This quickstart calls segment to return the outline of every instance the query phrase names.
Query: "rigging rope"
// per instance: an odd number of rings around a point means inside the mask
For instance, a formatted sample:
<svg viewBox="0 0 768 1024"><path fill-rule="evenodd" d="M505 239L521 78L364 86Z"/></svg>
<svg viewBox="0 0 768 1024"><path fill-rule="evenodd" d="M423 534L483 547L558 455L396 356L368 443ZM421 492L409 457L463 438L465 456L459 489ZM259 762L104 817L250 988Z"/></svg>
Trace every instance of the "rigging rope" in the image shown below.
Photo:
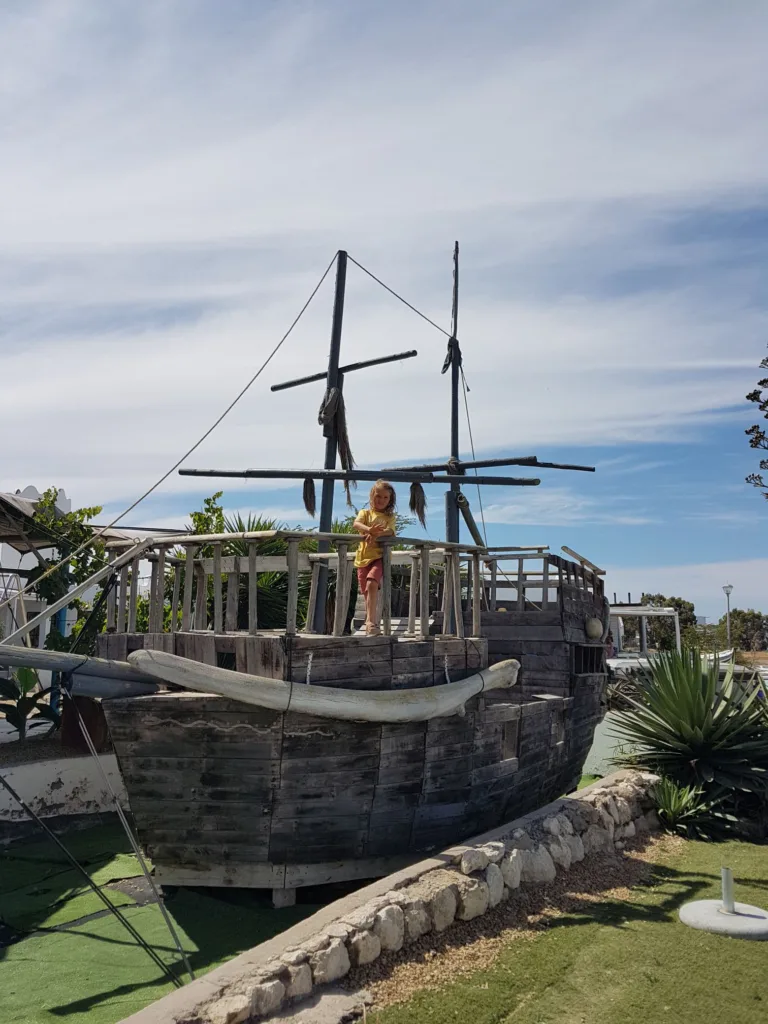
<svg viewBox="0 0 768 1024"><path fill-rule="evenodd" d="M109 529L113 527L159 487L210 435L242 398L263 372L288 338L311 303L337 259L336 253L308 298L287 330L252 377L214 422L192 446L145 492L121 513L66 557L51 567L34 581L26 586L19 596L29 592L41 581L69 562L98 539ZM12 598L0 603L0 610L11 602Z"/></svg>
<svg viewBox="0 0 768 1024"><path fill-rule="evenodd" d="M352 257L348 255L348 259L383 288L420 317L447 337L451 339L451 333L447 331L432 320L417 308L410 303L393 289L388 286L369 270Z"/></svg>

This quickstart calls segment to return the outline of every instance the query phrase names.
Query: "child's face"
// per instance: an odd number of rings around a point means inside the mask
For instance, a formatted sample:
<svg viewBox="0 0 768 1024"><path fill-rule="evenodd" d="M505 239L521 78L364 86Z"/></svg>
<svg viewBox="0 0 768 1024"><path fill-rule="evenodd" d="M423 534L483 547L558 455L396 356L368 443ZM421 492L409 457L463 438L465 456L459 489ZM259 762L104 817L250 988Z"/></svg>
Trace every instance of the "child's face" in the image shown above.
<svg viewBox="0 0 768 1024"><path fill-rule="evenodd" d="M390 502L390 493L388 489L384 488L381 488L374 491L372 498L372 504L375 511L383 512L388 506Z"/></svg>

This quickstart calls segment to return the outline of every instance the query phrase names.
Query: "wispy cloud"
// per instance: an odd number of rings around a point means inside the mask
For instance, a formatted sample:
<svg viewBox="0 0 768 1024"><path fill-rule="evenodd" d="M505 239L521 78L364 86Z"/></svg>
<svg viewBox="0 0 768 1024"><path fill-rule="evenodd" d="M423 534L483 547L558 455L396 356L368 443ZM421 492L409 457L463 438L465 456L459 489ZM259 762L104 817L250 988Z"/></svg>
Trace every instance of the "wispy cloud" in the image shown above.
<svg viewBox="0 0 768 1024"><path fill-rule="evenodd" d="M642 514L635 514L621 508L621 499L590 499L567 488L550 487L532 492L525 488L518 500L485 506L486 522L509 525L535 525L550 526L573 525L609 525L638 526L650 524L656 521L653 517Z"/></svg>

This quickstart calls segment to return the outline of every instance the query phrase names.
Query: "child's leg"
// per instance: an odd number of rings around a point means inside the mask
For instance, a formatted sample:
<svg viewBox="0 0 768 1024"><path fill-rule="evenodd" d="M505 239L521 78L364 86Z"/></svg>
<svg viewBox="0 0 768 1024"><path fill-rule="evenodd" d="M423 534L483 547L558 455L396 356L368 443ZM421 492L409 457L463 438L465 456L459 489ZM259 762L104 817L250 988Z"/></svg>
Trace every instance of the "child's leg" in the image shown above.
<svg viewBox="0 0 768 1024"><path fill-rule="evenodd" d="M377 614L378 592L379 588L378 581L374 578L369 578L365 595L366 613L366 619L368 624L377 625Z"/></svg>

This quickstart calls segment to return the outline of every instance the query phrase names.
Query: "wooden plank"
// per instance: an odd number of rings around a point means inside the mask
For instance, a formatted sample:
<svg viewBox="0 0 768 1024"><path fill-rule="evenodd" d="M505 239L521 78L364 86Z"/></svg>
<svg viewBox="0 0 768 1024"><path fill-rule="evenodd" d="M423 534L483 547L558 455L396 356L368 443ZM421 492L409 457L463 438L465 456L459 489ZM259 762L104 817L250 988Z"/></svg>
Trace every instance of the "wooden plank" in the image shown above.
<svg viewBox="0 0 768 1024"><path fill-rule="evenodd" d="M382 628L383 636L391 636L392 604L391 551L389 544L382 544L382 555L383 575L381 592L382 614Z"/></svg>
<svg viewBox="0 0 768 1024"><path fill-rule="evenodd" d="M126 629L126 616L128 601L128 577L129 567L127 563L121 568L119 583L119 592L117 614L117 633L125 633Z"/></svg>
<svg viewBox="0 0 768 1024"><path fill-rule="evenodd" d="M543 564L543 571L542 594L541 606L542 610L547 610L549 605L549 560L545 558Z"/></svg>
<svg viewBox="0 0 768 1024"><path fill-rule="evenodd" d="M457 553L453 558L453 582L454 600L456 631L456 637L463 638L465 634L461 596L461 559Z"/></svg>
<svg viewBox="0 0 768 1024"><path fill-rule="evenodd" d="M194 558L197 548L188 544L185 548L184 583L182 609L182 631L187 632L191 630L192 626L192 607L194 572Z"/></svg>
<svg viewBox="0 0 768 1024"><path fill-rule="evenodd" d="M425 546L421 546L420 552L419 589L420 605L419 609L420 627L420 635L426 638L429 634L429 595L430 573L430 554L429 549Z"/></svg>
<svg viewBox="0 0 768 1024"><path fill-rule="evenodd" d="M136 629L136 623L138 598L140 558L138 556L131 561L131 578L129 599L128 620L127 632L131 633L135 633Z"/></svg>
<svg viewBox="0 0 768 1024"><path fill-rule="evenodd" d="M517 758L512 758L502 761L482 767L474 768L471 773L471 782L472 786L480 785L513 775L518 771L519 763Z"/></svg>
<svg viewBox="0 0 768 1024"><path fill-rule="evenodd" d="M174 581L172 594L170 632L175 633L178 628L178 613L180 592L181 572L181 566L177 564L173 569L174 575Z"/></svg>
<svg viewBox="0 0 768 1024"><path fill-rule="evenodd" d="M477 637L481 636L481 567L479 553L473 553L472 558L472 636Z"/></svg>
<svg viewBox="0 0 768 1024"><path fill-rule="evenodd" d="M497 561L495 558L491 563L491 588L490 611L495 612L497 608L497 582L498 568Z"/></svg>
<svg viewBox="0 0 768 1024"><path fill-rule="evenodd" d="M249 634L253 636L257 635L258 629L258 621L257 608L258 604L257 591L258 581L256 565L257 563L257 545L251 542L248 546L248 628Z"/></svg>
<svg viewBox="0 0 768 1024"><path fill-rule="evenodd" d="M451 623L454 615L454 601L456 589L454 585L455 559L453 552L446 552L445 563L444 586L443 622L442 629L443 633L449 632ZM460 609L458 609L458 614L461 614Z"/></svg>
<svg viewBox="0 0 768 1024"><path fill-rule="evenodd" d="M153 633L158 632L157 624L158 591L159 569L159 562L154 560L151 564L151 572L149 594L148 623L148 632Z"/></svg>
<svg viewBox="0 0 768 1024"><path fill-rule="evenodd" d="M296 635L297 627L298 589L298 551L299 540L294 538L288 540L287 554L288 574L288 586L286 620L286 636Z"/></svg>
<svg viewBox="0 0 768 1024"><path fill-rule="evenodd" d="M225 626L227 632L234 632L237 628L238 607L239 597L240 563L240 558L237 556L233 556L233 568L229 573L227 579Z"/></svg>
<svg viewBox="0 0 768 1024"><path fill-rule="evenodd" d="M348 598L345 604L346 586L346 576L352 572L347 563L348 544L338 543L338 564L336 578L336 586L333 628L333 636L341 637L344 631L348 607Z"/></svg>
<svg viewBox="0 0 768 1024"><path fill-rule="evenodd" d="M222 570L221 566L222 556L222 547L221 543L217 543L212 546L214 551L213 562L214 611L214 633L224 633L223 607L222 578Z"/></svg>
<svg viewBox="0 0 768 1024"><path fill-rule="evenodd" d="M410 571L409 590L408 623L407 632L410 637L416 634L416 622L418 598L419 562L415 556Z"/></svg>
<svg viewBox="0 0 768 1024"><path fill-rule="evenodd" d="M194 629L198 630L204 630L207 628L208 616L208 598L207 577L201 564L198 562L194 564L195 580L196 584L195 593Z"/></svg>
<svg viewBox="0 0 768 1024"><path fill-rule="evenodd" d="M282 865L251 863L253 864L235 863L218 864L197 867L176 865L171 863L159 863L155 861L154 877L157 885L176 886L282 888L285 884L286 867Z"/></svg>
<svg viewBox="0 0 768 1024"><path fill-rule="evenodd" d="M318 581L320 569L320 563L316 562L312 565L310 585L310 589L305 627L305 632L315 632L313 627L315 611L318 597Z"/></svg>
<svg viewBox="0 0 768 1024"><path fill-rule="evenodd" d="M520 611L524 610L525 606L524 573L524 559L518 557L517 582L517 609Z"/></svg>

